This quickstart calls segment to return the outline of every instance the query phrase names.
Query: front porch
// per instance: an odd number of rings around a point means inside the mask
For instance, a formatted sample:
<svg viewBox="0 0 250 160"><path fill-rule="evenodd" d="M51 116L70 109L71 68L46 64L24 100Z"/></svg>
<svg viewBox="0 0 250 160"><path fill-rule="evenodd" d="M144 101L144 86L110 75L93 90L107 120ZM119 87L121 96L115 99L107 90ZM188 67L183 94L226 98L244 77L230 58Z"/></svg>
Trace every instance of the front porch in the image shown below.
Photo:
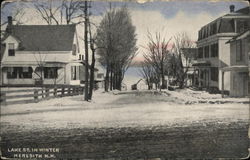
<svg viewBox="0 0 250 160"><path fill-rule="evenodd" d="M54 62L45 62L42 64L38 64L40 65L34 64L3 64L1 67L1 84L2 86L15 85L59 85L57 84L64 85L78 85L80 84L80 80L84 78L81 75L79 67L84 65L76 63Z"/></svg>

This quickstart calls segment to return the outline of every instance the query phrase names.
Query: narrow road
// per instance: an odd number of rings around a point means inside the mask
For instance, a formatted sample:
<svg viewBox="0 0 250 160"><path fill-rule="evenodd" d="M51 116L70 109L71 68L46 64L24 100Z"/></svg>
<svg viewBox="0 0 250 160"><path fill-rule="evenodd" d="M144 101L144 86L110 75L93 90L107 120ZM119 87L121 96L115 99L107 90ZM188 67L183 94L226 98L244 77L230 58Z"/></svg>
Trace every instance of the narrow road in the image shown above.
<svg viewBox="0 0 250 160"><path fill-rule="evenodd" d="M164 159L169 158L237 158L247 156L248 140L247 136L248 130L248 105L244 104L200 104L184 105L181 99L177 99L170 96L153 94L149 93L143 94L133 94L115 95L106 93L96 92L94 96L95 100L91 103L82 101L82 96L59 98L28 105L9 106L1 109L1 150L4 156L9 157L15 155L11 152L8 152L8 148L59 148L61 152L52 154L57 158L83 158L98 159L119 158L123 159L158 158Z"/></svg>

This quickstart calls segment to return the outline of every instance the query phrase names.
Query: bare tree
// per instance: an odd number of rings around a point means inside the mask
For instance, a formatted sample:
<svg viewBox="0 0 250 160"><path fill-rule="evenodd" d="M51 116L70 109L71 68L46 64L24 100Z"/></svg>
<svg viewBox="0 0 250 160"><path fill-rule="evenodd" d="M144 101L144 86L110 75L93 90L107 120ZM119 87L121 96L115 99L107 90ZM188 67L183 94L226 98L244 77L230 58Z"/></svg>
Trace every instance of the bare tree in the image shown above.
<svg viewBox="0 0 250 160"><path fill-rule="evenodd" d="M46 23L50 25L55 23L58 24L59 24L59 21L57 17L57 14L59 14L60 10L62 7L62 5L54 5L53 1L54 2L56 2L52 0L42 1L38 0L34 2L34 6L36 10L42 18L42 19L46 21Z"/></svg>
<svg viewBox="0 0 250 160"><path fill-rule="evenodd" d="M176 57L176 68L177 82L179 83L179 87L182 88L184 87L185 83L185 81L189 67L190 61L193 56L191 50L189 50L187 49L194 48L194 44L191 39L186 32L182 32L175 35L174 38L175 42L174 43L173 51ZM186 63L184 66L183 62Z"/></svg>
<svg viewBox="0 0 250 160"><path fill-rule="evenodd" d="M83 11L82 13L82 8L84 8L84 1L78 0L61 0L61 3L58 1L51 0L43 1L38 0L34 2L34 6L37 12L47 24L51 25L52 24L71 24L69 23L79 24L84 22L84 21L80 19L84 17Z"/></svg>
<svg viewBox="0 0 250 160"><path fill-rule="evenodd" d="M26 14L25 9L27 7L27 3L25 3L21 1L19 3L19 1L17 2L3 2L1 6L1 37L3 37L6 33L5 26L6 26L8 22L6 18L11 15L13 23L15 23L17 25L24 24L26 22L23 18L25 15ZM4 10L9 10L9 8L11 8L11 12L8 11L8 12Z"/></svg>
<svg viewBox="0 0 250 160"><path fill-rule="evenodd" d="M170 52L169 49L169 43L171 39L171 38L166 41L165 38L162 38L160 33L156 33L155 36L155 40L154 38L150 32L149 31L148 36L149 41L146 49L148 50L143 54L146 63L152 65L154 68L157 74L157 76L160 80L161 78L161 85L160 89L162 88L166 88L165 83L165 63L167 62L167 58Z"/></svg>
<svg viewBox="0 0 250 160"><path fill-rule="evenodd" d="M136 54L137 49L136 46L136 41L135 28L132 24L132 21L129 12L126 7L121 8L117 9L109 7L110 9L104 16L97 31L97 47L103 49L98 49L98 53L101 57L101 63L106 67L105 90L107 92L109 87L110 90L115 89L121 90L121 86L123 78L124 78L124 74L129 66L129 65Z"/></svg>
<svg viewBox="0 0 250 160"><path fill-rule="evenodd" d="M73 23L73 22L75 19L83 17L85 15L81 12L81 8L84 6L84 1L76 1L72 0L68 1L67 0L63 0L62 4L61 15L61 22L62 24L62 19L63 15L65 15L66 23L67 24ZM75 23L81 23L85 21L83 21L78 21Z"/></svg>
<svg viewBox="0 0 250 160"><path fill-rule="evenodd" d="M37 65L38 66L34 72L40 79L40 82L43 83L44 77L44 69L45 67L47 54L43 55L39 49L38 47L37 51L34 51L33 54L36 61Z"/></svg>
<svg viewBox="0 0 250 160"><path fill-rule="evenodd" d="M152 65L144 61L144 62L141 63L142 67L141 65L140 73L143 78L144 78L147 84L148 88L148 90L152 89L153 79L153 78L155 75L155 71Z"/></svg>
<svg viewBox="0 0 250 160"><path fill-rule="evenodd" d="M1 17L5 17L12 16L12 21L17 25L22 24L24 23L23 19L22 19L25 14L26 14L25 9L27 7L27 3L19 2L6 2L1 5L1 15L2 13ZM1 27L6 24L7 24L7 20L1 19ZM11 7L11 11L10 13L5 11L5 9L10 9L7 7Z"/></svg>

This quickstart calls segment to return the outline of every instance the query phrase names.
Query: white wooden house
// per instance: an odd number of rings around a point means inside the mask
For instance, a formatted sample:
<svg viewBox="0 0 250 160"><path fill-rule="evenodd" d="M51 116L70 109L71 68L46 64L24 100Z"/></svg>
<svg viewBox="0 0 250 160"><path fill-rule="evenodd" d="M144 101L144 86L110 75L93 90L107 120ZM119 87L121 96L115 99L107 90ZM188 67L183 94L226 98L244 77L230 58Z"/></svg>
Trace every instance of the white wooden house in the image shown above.
<svg viewBox="0 0 250 160"><path fill-rule="evenodd" d="M244 32L233 38L227 42L230 46L230 65L221 69L222 73L222 87L224 91L224 83L225 79L224 74L229 72L231 76L230 78L232 81L230 84L230 88L229 92L230 96L239 97L244 97L244 96L248 97L250 94L250 89L249 85L250 85L249 77L250 47L250 30L248 30Z"/></svg>
<svg viewBox="0 0 250 160"><path fill-rule="evenodd" d="M1 41L1 85L29 85L35 84L57 84L78 85L85 80L84 75L85 68L83 56L80 52L78 38L76 30L76 25L12 25L12 18L8 16L8 24L5 35Z"/></svg>
<svg viewBox="0 0 250 160"><path fill-rule="evenodd" d="M231 51L232 47L230 47L230 43L225 43L238 35L240 35L250 28L250 11L249 7L242 8L238 10L233 10L235 9L234 5L230 5L230 13L227 14L218 18L204 26L199 30L199 35L197 43L198 52L198 56L196 62L192 64L195 69L195 86L204 89L213 89L213 88L217 90L229 92L233 90L232 86L233 80L232 72L227 72L223 73L223 68L231 66ZM222 81L223 83L223 89L222 86ZM224 80L221 78L224 77Z"/></svg>

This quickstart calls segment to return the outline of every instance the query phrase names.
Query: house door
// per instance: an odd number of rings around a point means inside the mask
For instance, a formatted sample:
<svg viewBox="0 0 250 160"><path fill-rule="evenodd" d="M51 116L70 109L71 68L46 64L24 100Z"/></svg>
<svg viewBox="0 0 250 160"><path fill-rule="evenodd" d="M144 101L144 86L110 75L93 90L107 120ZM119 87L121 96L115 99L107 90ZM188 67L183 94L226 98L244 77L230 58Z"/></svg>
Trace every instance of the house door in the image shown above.
<svg viewBox="0 0 250 160"><path fill-rule="evenodd" d="M242 97L243 96L247 96L248 94L248 86L249 88L248 83L248 75L245 73L239 73L237 78L238 79L236 92L236 96Z"/></svg>
<svg viewBox="0 0 250 160"><path fill-rule="evenodd" d="M248 88L249 86L248 85L249 79L248 74L244 73L243 76L243 85L244 83L243 90L243 96L247 96L249 93L248 94L249 89Z"/></svg>

